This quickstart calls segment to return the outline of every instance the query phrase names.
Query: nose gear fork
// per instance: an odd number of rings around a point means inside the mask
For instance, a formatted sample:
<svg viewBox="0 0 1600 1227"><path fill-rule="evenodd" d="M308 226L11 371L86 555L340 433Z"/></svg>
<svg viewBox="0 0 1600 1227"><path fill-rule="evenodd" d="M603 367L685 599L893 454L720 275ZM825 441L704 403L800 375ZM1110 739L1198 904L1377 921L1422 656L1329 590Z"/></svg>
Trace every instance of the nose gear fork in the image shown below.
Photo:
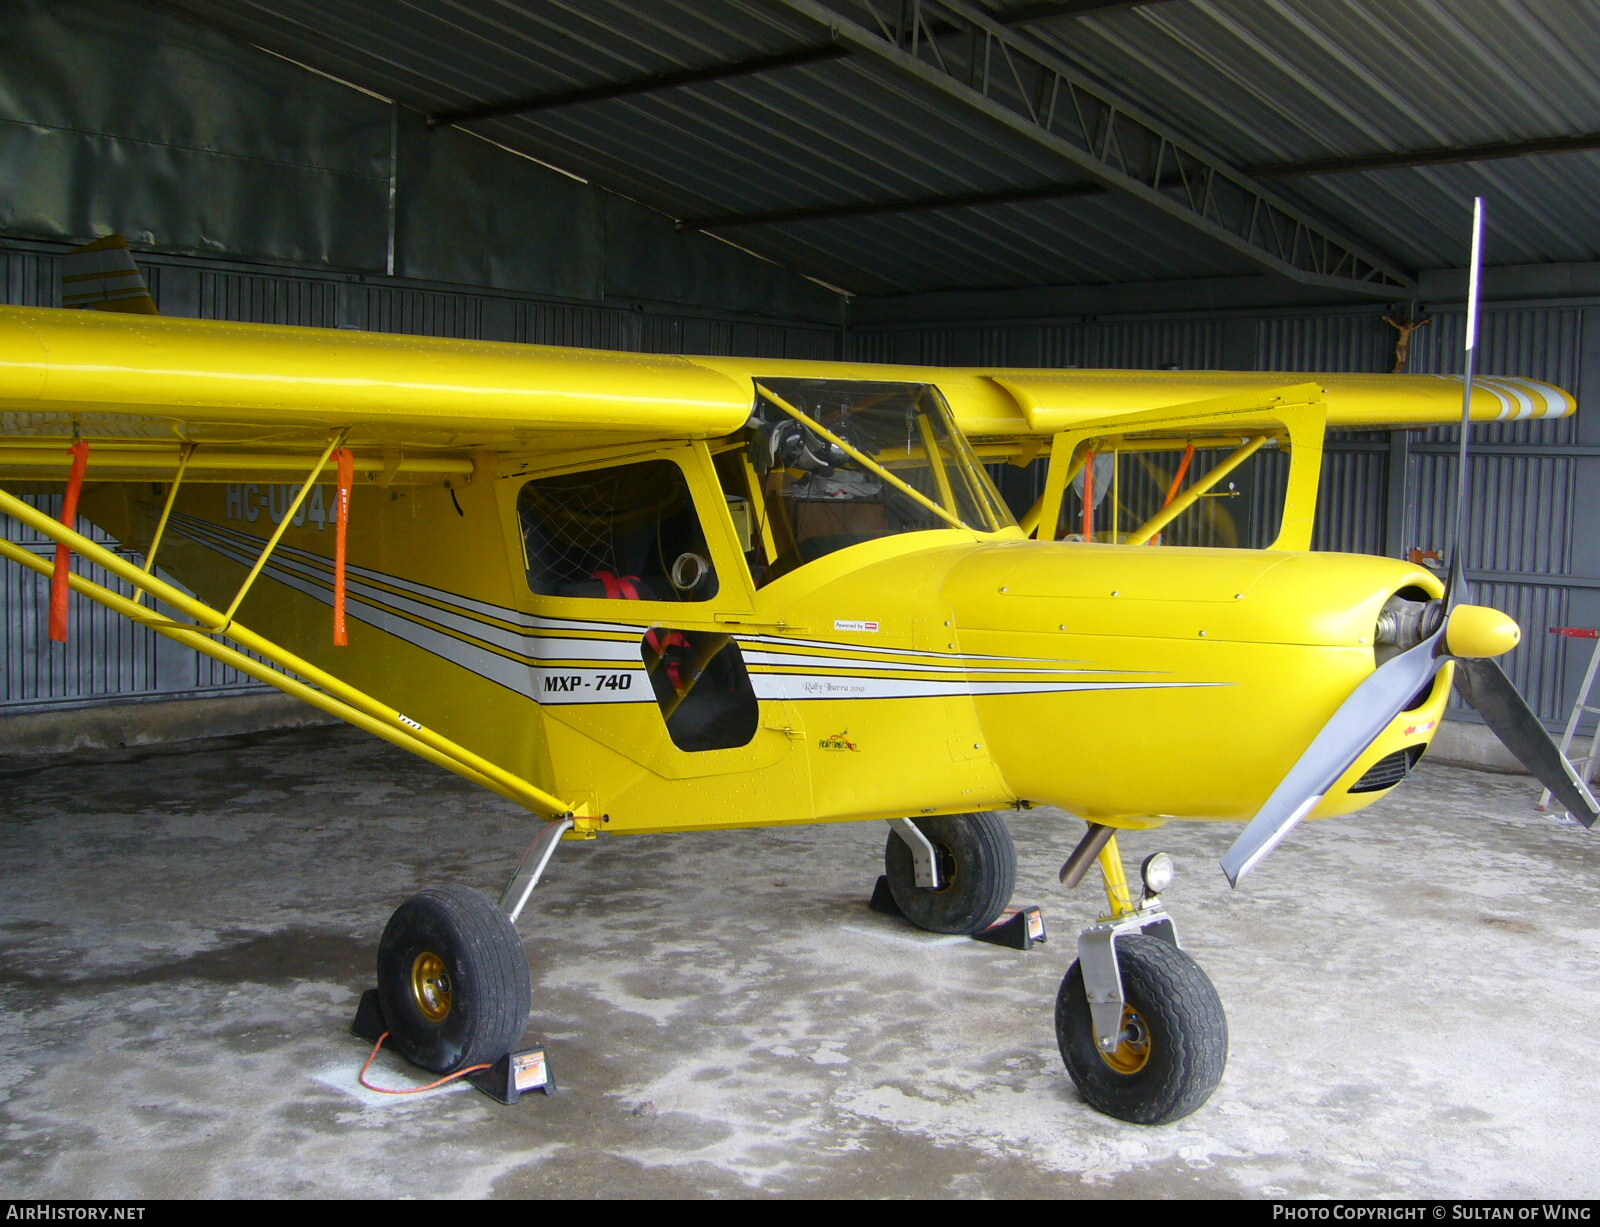
<svg viewBox="0 0 1600 1227"><path fill-rule="evenodd" d="M1058 993L1055 1015L1056 1035L1065 1067L1086 1102L1103 1113L1138 1124L1161 1124L1182 1118L1203 1106L1219 1082L1227 1060L1226 1018L1214 987L1196 963L1179 948L1175 924L1159 898L1171 875L1171 859L1159 854L1146 860L1142 869L1144 889L1135 900L1112 828L1093 823L1062 871L1064 885L1080 880L1092 859L1100 865L1109 912L1079 934L1079 958L1068 970Z"/></svg>
<svg viewBox="0 0 1600 1227"><path fill-rule="evenodd" d="M1092 838L1100 845L1096 860L1100 868L1109 907L1109 913L1078 935L1079 961L1097 1045L1105 1053L1115 1052L1124 1039L1126 1003L1116 945L1117 938L1135 934L1147 934L1179 947L1175 924L1157 895L1143 895L1135 904L1114 830L1092 824L1086 842Z"/></svg>

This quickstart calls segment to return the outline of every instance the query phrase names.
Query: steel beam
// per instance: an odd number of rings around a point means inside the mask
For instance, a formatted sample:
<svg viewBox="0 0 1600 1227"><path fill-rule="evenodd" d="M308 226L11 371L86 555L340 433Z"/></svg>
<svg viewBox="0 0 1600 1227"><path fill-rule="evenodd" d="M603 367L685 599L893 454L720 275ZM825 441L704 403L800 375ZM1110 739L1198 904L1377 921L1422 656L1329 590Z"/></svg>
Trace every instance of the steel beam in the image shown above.
<svg viewBox="0 0 1600 1227"><path fill-rule="evenodd" d="M1281 178L1406 168L1600 150L1600 133L1591 132L1577 135L1494 142L1468 146L1443 147L1406 151L1335 157L1291 163L1264 164L1246 168L1246 173L1259 178Z"/></svg>
<svg viewBox="0 0 1600 1227"><path fill-rule="evenodd" d="M426 117L429 129L656 92L829 61L852 54L849 48L830 43L777 54L750 58L701 68L651 74L625 82L607 83L590 87L434 113ZM1007 26L1019 26L1057 18L1086 15L1113 9L1146 6L1171 0L1059 0L1034 4L1012 13L996 15L994 21ZM953 27L938 31L942 36L958 32Z"/></svg>
<svg viewBox="0 0 1600 1227"><path fill-rule="evenodd" d="M1043 200L1052 200L1103 194L1109 190L1099 184L1080 182L1000 191L807 207L756 213L719 215L680 219L677 223L678 230L721 230L749 226L801 222L920 211L947 210Z"/></svg>
<svg viewBox="0 0 1600 1227"><path fill-rule="evenodd" d="M958 0L880 0L870 6L875 25L869 28L819 0L774 0L778 4L827 28L834 41L871 57L941 97L1063 158L1097 183L1138 199L1271 271L1308 284L1388 298L1415 291L1415 278L1382 256L1306 216L1238 170L1188 144L1100 89L1060 58Z"/></svg>
<svg viewBox="0 0 1600 1227"><path fill-rule="evenodd" d="M952 210L1020 202L1074 198L1108 193L1111 189L1097 183L1074 182L985 192L824 205L760 213L713 215L679 220L679 230L719 230L747 226L948 209ZM1273 163L1242 167L1241 172L1253 179L1275 179L1360 172L1600 150L1600 132L1577 135L1327 158L1288 163ZM1160 186L1170 189L1181 185L1175 176Z"/></svg>
<svg viewBox="0 0 1600 1227"><path fill-rule="evenodd" d="M1057 18L1083 16L1114 9L1149 6L1154 4L1171 2L1168 0L1050 0L1050 2L1035 3L1003 14L995 14L995 20L1006 26L1018 26L1040 22Z"/></svg>
<svg viewBox="0 0 1600 1227"><path fill-rule="evenodd" d="M838 59L850 54L848 48L830 44L797 49L786 53L757 57L694 69L652 74L631 80L435 113L427 117L428 128L456 125L517 114L526 114L566 106L603 101L741 77Z"/></svg>

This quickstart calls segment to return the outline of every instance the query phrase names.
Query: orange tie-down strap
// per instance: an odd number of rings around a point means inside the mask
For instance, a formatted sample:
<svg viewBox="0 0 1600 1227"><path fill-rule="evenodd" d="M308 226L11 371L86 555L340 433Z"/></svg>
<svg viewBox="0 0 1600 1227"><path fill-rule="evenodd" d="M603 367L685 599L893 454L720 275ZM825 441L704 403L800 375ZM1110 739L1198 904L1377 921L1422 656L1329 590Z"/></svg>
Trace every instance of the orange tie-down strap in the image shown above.
<svg viewBox="0 0 1600 1227"><path fill-rule="evenodd" d="M49 639L64 644L68 638L69 603L70 591L69 583L71 550L64 543L56 546L55 567L52 578L49 614ZM74 528L77 515L77 508L84 480L90 444L85 440L78 439L71 445L72 463L60 521L68 528Z"/></svg>
<svg viewBox="0 0 1600 1227"><path fill-rule="evenodd" d="M677 631L668 632L664 637L654 630L648 630L644 636L646 644L665 662L669 679L676 691L682 691L681 664L677 659L666 657L667 650L674 647L691 647L688 639ZM602 569L593 573L594 578L600 581L605 588L607 599L621 599L638 600L642 599L637 587L639 576L618 576L607 570Z"/></svg>

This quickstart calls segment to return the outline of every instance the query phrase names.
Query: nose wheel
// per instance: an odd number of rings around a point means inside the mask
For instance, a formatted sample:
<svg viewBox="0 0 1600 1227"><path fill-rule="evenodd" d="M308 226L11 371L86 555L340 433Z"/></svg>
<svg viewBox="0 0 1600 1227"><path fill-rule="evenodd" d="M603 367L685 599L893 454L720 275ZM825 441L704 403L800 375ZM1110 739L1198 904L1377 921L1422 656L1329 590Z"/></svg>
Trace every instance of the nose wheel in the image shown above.
<svg viewBox="0 0 1600 1227"><path fill-rule="evenodd" d="M1113 1048L1100 1044L1091 1013L1080 962L1074 962L1062 982L1056 1004L1055 1023L1058 1046L1069 1074L1086 1102L1105 1114L1137 1124L1163 1124L1186 1117L1205 1103L1216 1087L1227 1063L1227 1028L1222 1004L1208 977L1193 959L1163 938L1135 934L1116 940L1124 995L1120 1027Z"/></svg>
<svg viewBox="0 0 1600 1227"><path fill-rule="evenodd" d="M1159 896L1172 879L1173 863L1164 853L1148 857L1142 866L1143 892L1136 900L1124 870L1114 831L1093 825L1062 870L1062 883L1076 886L1091 859L1099 861L1111 912L1079 935L1079 954L1061 983L1054 1012L1057 1044L1069 1074L1086 1103L1109 1116L1139 1124L1162 1124L1184 1118L1204 1104L1218 1085L1226 1065L1228 1042L1225 1014L1215 988L1199 965L1178 946L1176 929Z"/></svg>

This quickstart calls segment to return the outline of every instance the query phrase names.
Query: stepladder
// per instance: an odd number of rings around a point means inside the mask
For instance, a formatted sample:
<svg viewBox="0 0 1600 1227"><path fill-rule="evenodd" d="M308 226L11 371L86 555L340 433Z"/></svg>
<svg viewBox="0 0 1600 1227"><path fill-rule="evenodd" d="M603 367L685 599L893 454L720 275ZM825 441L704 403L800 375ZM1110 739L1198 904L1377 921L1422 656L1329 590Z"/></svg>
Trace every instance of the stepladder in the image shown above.
<svg viewBox="0 0 1600 1227"><path fill-rule="evenodd" d="M1560 753L1568 759L1580 779L1587 785L1591 782L1597 758L1600 754L1600 721L1589 735L1587 751L1580 757L1573 757L1572 748L1585 715L1600 715L1600 705L1591 703L1597 678L1600 674L1600 629L1579 627L1551 627L1550 632L1570 639L1594 641L1583 679L1565 725L1559 744ZM1551 812L1552 795L1548 788L1541 792L1536 808L1542 812Z"/></svg>

